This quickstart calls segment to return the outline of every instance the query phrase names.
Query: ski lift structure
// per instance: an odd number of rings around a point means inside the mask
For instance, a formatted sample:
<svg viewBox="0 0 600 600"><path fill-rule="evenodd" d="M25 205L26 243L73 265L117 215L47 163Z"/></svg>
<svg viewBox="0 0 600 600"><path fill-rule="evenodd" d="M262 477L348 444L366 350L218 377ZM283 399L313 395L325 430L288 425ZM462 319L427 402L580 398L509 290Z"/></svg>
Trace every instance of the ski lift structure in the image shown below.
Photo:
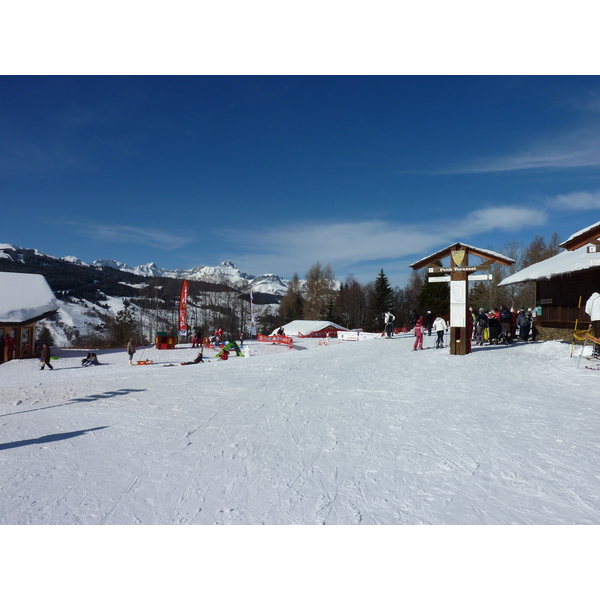
<svg viewBox="0 0 600 600"><path fill-rule="evenodd" d="M497 263L506 266L513 264L514 260L508 257L492 251L477 248L463 243L458 242L410 265L412 269L419 270L427 267L428 282L433 283L450 283L450 355L465 355L471 353L471 334L469 324L471 317L468 313L469 281L491 280L491 274L480 274L476 272L489 270L492 264ZM450 257L450 267L440 267L438 263ZM476 265L469 264L472 257L483 260Z"/></svg>

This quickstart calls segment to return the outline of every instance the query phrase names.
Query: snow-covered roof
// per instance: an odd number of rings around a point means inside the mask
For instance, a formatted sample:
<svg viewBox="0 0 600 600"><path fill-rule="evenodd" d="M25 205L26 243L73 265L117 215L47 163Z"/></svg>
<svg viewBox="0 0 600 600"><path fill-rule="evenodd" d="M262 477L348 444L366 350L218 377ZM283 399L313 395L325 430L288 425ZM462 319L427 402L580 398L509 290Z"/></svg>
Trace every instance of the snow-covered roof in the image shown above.
<svg viewBox="0 0 600 600"><path fill-rule="evenodd" d="M584 234L596 228L600 225L600 222L598 222L577 232L570 236L566 241L561 244L567 244L572 240L583 235Z"/></svg>
<svg viewBox="0 0 600 600"><path fill-rule="evenodd" d="M538 280L544 278L548 279L555 276L600 266L600 253L588 253L589 244L573 251L564 251L550 258L530 266L502 280L498 285L501 286Z"/></svg>
<svg viewBox="0 0 600 600"><path fill-rule="evenodd" d="M37 274L29 274L6 272L0 272L0 323L24 323L33 320L57 309L57 301L44 276Z"/></svg>
<svg viewBox="0 0 600 600"><path fill-rule="evenodd" d="M572 235L565 241L560 244L560 247L570 250L576 249L587 243L593 243L600 235L600 222L598 222L577 232Z"/></svg>
<svg viewBox="0 0 600 600"><path fill-rule="evenodd" d="M444 249L426 257L410 265L410 268L421 268L421 265L425 265L437 259L438 255L444 255L457 245L462 246L470 250L473 254L488 258L493 258L502 263L506 263L510 264L514 263L514 260L506 256L491 250L478 248L474 246L460 242L458 242ZM418 267L414 266L418 264Z"/></svg>
<svg viewBox="0 0 600 600"><path fill-rule="evenodd" d="M283 326L285 335L291 336L295 336L299 335L306 336L329 327L332 327L338 330L349 331L348 329L331 321L295 320ZM276 334L279 328L277 328L273 331L272 335Z"/></svg>

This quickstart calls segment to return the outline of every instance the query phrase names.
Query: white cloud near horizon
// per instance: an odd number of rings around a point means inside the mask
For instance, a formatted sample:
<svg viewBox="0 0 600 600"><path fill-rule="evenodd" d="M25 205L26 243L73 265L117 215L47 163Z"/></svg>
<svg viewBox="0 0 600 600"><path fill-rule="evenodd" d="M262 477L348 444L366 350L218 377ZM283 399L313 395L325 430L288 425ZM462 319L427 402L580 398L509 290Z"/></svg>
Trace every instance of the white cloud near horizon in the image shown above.
<svg viewBox="0 0 600 600"><path fill-rule="evenodd" d="M285 228L270 229L251 238L245 237L246 253L236 256L234 261L260 271L263 265L269 265L268 271L274 273L292 273L300 268L308 268L319 260L323 265L330 263L335 273L353 273L364 268L364 263L373 262L385 263L420 254L425 255L458 241L467 242L472 235L498 230L515 231L528 227L545 224L547 218L545 210L514 206L498 206L480 209L467 214L462 219L432 221L409 224L372 221L320 224L307 223ZM240 235L235 232L226 232L234 240L240 240Z"/></svg>

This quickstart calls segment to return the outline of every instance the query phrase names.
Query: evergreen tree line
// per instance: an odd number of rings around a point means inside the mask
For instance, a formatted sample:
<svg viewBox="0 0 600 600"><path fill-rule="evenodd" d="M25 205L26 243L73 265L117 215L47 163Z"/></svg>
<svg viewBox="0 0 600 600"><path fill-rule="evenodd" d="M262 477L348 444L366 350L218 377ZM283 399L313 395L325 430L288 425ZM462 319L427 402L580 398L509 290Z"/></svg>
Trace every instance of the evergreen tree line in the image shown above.
<svg viewBox="0 0 600 600"><path fill-rule="evenodd" d="M407 285L393 288L382 268L374 282L362 285L351 275L340 285L336 282L332 268L317 262L307 271L304 286L295 272L290 285L280 304L276 326L282 326L296 319L332 321L350 329L362 328L367 331L384 331L384 313L388 311L395 315L395 327L411 326L413 312L422 317L428 310L435 316L439 315L448 318L450 310L450 287L448 283L428 282L427 269L411 272ZM488 248L515 260L514 264L506 267L495 263L487 273L491 273L493 279L483 282L472 282L469 286L469 305L476 311L480 308L488 311L503 305L517 309L535 307L535 283L528 283L498 287L502 280L526 267L556 255L559 251L559 237L555 231L548 244L542 236L536 236L527 247L520 242L510 241L497 250Z"/></svg>
<svg viewBox="0 0 600 600"><path fill-rule="evenodd" d="M157 331L176 331L178 327L178 314L181 280L166 278L148 278L122 272L109 267L99 268L76 265L46 256L40 257L32 251L25 251L24 260L0 261L0 270L42 273L47 279L56 296L68 302L87 303L89 312L103 321L84 332L65 327L65 332L73 345L124 345L131 336L139 343L152 344ZM296 319L333 321L350 329L362 328L367 331L384 331L384 313L389 310L394 314L396 327L410 326L413 311L422 316L428 311L447 317L449 313L449 284L427 282L426 269L412 272L405 287L392 288L383 268L373 282L362 285L350 274L342 284L337 282L331 266L317 262L308 271L303 283L295 272L285 295L277 307L278 297L254 293L255 313L258 333L268 334L278 327ZM514 259L515 263L508 267L495 264L491 268L492 280L470 284L469 299L472 308L490 310L504 305L516 308L535 307L535 283L498 287L498 283L507 276L558 253L559 235L554 233L549 243L537 235L528 246L511 240L495 251ZM235 290L224 284L189 281L188 324L190 331L204 337L222 327L229 336L249 335L250 305L248 290ZM125 298L123 308L113 315L108 312L108 295ZM40 335L47 337L51 333L43 327Z"/></svg>

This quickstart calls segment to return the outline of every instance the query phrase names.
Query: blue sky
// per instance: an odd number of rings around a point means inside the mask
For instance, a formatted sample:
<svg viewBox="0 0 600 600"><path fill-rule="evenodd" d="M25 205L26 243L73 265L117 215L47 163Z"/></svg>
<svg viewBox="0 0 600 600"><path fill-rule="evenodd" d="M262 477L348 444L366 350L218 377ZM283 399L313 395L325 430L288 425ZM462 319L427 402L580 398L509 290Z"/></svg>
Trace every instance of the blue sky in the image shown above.
<svg viewBox="0 0 600 600"><path fill-rule="evenodd" d="M393 285L405 285L413 262L457 241L500 251L509 240L527 244L538 234L548 241L555 230L563 241L576 231L600 220L600 77L587 76L1 76L0 81L0 199L3 227L0 242L35 248L54 256L74 255L87 262L110 257L133 266L153 262L164 268L216 265L227 258L248 274L304 275L314 262L330 263L338 280L352 274L364 284L374 279L382 267Z"/></svg>

